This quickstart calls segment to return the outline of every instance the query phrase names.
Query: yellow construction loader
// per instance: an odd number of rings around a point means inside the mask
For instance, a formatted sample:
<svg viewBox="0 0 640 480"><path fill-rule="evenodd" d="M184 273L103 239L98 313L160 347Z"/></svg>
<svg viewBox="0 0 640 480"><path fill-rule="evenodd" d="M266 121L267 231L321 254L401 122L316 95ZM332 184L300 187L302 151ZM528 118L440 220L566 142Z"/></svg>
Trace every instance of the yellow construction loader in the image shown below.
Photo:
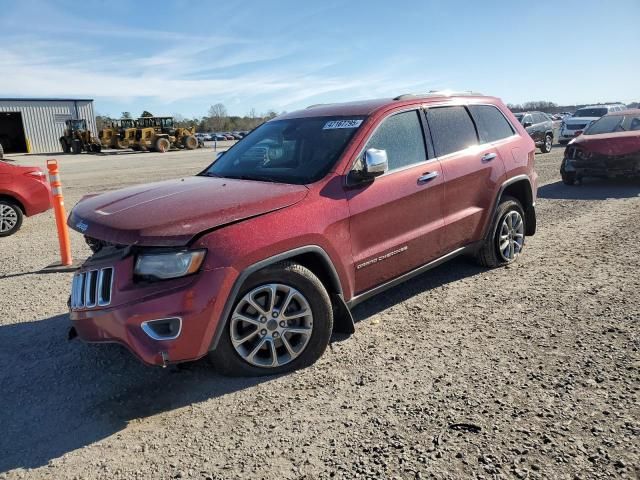
<svg viewBox="0 0 640 480"><path fill-rule="evenodd" d="M135 137L137 122L133 119L123 118L113 122L101 130L99 134L100 141L103 148L108 148L121 149L128 148L135 141Z"/></svg>
<svg viewBox="0 0 640 480"><path fill-rule="evenodd" d="M140 117L137 122L137 127L134 141L130 146L135 150L150 150L160 152L165 152L172 148L186 149L191 150L198 147L198 142L194 134L194 129L180 128L175 128L173 117Z"/></svg>
<svg viewBox="0 0 640 480"><path fill-rule="evenodd" d="M93 136L91 131L87 127L86 119L70 119L65 121L65 126L64 135L59 140L64 153L71 153L78 154L84 151L88 153L99 153L101 150L101 143Z"/></svg>

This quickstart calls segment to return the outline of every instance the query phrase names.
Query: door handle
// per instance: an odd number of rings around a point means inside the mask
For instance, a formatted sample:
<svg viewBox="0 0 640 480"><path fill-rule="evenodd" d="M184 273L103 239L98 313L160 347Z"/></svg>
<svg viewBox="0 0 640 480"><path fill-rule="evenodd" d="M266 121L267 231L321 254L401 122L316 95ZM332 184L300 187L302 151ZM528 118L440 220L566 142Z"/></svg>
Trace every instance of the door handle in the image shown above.
<svg viewBox="0 0 640 480"><path fill-rule="evenodd" d="M491 161L497 157L496 153L486 153L486 154L482 156L481 161L483 162L487 162Z"/></svg>
<svg viewBox="0 0 640 480"><path fill-rule="evenodd" d="M427 172L419 177L418 179L418 183L420 184L425 183L436 178L439 174L438 172Z"/></svg>

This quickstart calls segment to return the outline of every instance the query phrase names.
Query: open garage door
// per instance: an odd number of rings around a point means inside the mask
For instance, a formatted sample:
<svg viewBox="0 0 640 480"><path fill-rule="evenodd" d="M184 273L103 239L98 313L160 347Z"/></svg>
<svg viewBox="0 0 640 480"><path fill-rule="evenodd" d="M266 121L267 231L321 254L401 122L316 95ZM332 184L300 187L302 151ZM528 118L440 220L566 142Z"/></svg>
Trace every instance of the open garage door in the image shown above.
<svg viewBox="0 0 640 480"><path fill-rule="evenodd" d="M22 114L19 112L0 112L0 143L3 147L5 153L27 153L27 147L22 118Z"/></svg>

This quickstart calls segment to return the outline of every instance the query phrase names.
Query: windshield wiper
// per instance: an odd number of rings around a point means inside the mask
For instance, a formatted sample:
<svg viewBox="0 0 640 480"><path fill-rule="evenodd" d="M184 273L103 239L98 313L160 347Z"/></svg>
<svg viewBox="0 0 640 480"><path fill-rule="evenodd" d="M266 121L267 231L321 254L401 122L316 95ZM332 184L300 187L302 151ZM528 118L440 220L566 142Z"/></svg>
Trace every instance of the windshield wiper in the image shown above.
<svg viewBox="0 0 640 480"><path fill-rule="evenodd" d="M225 175L224 178L244 180L255 181L261 181L275 183L283 183L269 177L265 177L257 175L248 175L244 174L242 175Z"/></svg>

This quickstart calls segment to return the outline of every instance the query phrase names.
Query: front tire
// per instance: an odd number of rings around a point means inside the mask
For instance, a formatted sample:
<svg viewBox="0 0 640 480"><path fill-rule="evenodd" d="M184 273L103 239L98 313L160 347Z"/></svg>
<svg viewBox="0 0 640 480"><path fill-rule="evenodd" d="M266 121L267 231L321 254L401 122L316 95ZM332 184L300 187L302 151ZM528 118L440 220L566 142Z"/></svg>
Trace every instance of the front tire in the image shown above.
<svg viewBox="0 0 640 480"><path fill-rule="evenodd" d="M564 184L570 186L574 186L576 182L576 173L574 172L562 172L561 174L562 180Z"/></svg>
<svg viewBox="0 0 640 480"><path fill-rule="evenodd" d="M0 202L0 237L5 237L16 233L21 227L23 220L23 212L19 206L11 201L2 199Z"/></svg>
<svg viewBox="0 0 640 480"><path fill-rule="evenodd" d="M215 350L209 353L209 359L220 373L230 376L262 376L279 374L310 366L321 357L329 342L333 326L333 313L329 295L320 280L307 268L292 262L283 262L265 268L250 276L243 285L234 303L233 309L223 328L223 332Z"/></svg>
<svg viewBox="0 0 640 480"><path fill-rule="evenodd" d="M168 139L163 137L157 139L155 145L154 149L158 152L163 153L167 152L170 148L170 143Z"/></svg>
<svg viewBox="0 0 640 480"><path fill-rule="evenodd" d="M504 196L499 204L494 223L491 226L491 235L487 238L478 252L477 257L478 262L483 266L493 268L503 266L515 262L520 255L524 247L526 227L524 212L522 206L518 200L509 196Z"/></svg>
<svg viewBox="0 0 640 480"><path fill-rule="evenodd" d="M78 154L82 153L82 142L78 139L73 139L72 142L71 146L71 150L73 154Z"/></svg>
<svg viewBox="0 0 640 480"><path fill-rule="evenodd" d="M545 135L545 140L543 144L540 148L541 152L544 153L549 153L552 149L553 141L553 137L549 134Z"/></svg>

